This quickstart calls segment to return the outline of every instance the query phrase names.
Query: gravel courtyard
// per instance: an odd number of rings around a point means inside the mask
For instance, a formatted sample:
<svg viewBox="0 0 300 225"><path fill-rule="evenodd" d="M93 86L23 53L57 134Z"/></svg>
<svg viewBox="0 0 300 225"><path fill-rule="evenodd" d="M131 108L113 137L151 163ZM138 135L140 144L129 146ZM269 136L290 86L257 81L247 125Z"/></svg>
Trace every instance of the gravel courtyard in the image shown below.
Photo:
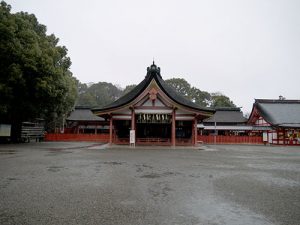
<svg viewBox="0 0 300 225"><path fill-rule="evenodd" d="M127 147L115 147L109 148L98 143L87 143L44 142L36 143L0 145L0 224L84 224L127 225L208 224L212 225L223 224L233 225L276 224L300 224L300 147L287 147L220 145L201 146L201 149L173 149L161 147L152 147L131 149Z"/></svg>

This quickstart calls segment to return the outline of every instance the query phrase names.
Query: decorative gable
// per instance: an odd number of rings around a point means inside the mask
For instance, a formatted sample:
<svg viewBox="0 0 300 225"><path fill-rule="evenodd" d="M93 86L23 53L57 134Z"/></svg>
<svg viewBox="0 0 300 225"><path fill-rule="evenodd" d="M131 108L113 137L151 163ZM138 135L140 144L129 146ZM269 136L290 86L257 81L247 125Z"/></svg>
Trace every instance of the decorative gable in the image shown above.
<svg viewBox="0 0 300 225"><path fill-rule="evenodd" d="M158 91L154 88L152 88L149 92L149 96L150 100L155 101L157 99L157 95Z"/></svg>

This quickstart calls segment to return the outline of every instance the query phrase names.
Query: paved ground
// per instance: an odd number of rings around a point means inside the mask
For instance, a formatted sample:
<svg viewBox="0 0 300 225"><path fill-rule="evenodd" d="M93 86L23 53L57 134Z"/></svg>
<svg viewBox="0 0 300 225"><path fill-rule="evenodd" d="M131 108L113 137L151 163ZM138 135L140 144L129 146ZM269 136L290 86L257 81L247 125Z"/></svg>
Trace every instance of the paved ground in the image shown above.
<svg viewBox="0 0 300 225"><path fill-rule="evenodd" d="M95 143L31 143L16 145L0 145L0 224L82 224L127 225L202 224L228 224L233 225L242 224L246 225L261 224L300 224L300 147L290 147L240 146L203 146L202 150L186 149L151 148L143 149L131 149L119 147L107 149Z"/></svg>

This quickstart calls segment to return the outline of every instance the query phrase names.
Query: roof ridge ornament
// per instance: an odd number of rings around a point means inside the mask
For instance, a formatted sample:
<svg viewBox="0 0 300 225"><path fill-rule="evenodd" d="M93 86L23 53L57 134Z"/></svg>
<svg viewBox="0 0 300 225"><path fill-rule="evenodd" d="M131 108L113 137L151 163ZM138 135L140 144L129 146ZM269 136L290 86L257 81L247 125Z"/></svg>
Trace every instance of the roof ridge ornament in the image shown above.
<svg viewBox="0 0 300 225"><path fill-rule="evenodd" d="M151 66L149 67L147 67L147 73L145 78L148 78L152 75L153 76L157 74L160 78L162 78L160 72L160 67L157 67L154 61L154 57L153 59L153 62Z"/></svg>

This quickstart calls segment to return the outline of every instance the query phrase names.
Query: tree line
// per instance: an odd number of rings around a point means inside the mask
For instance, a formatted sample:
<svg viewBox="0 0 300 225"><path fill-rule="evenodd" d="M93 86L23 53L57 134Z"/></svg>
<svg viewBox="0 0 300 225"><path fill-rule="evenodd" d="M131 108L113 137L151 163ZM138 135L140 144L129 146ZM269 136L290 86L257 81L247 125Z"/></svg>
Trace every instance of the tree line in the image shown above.
<svg viewBox="0 0 300 225"><path fill-rule="evenodd" d="M75 105L81 106L96 107L101 107L106 105L116 100L130 91L136 86L135 84L129 85L123 89L117 85L111 83L105 82L100 82L91 84L79 83L78 86L78 97ZM219 92L213 93L202 91L188 83L185 79L181 78L173 78L165 80L168 85L172 87L180 94L200 106L205 107L236 107L232 100L228 97Z"/></svg>

